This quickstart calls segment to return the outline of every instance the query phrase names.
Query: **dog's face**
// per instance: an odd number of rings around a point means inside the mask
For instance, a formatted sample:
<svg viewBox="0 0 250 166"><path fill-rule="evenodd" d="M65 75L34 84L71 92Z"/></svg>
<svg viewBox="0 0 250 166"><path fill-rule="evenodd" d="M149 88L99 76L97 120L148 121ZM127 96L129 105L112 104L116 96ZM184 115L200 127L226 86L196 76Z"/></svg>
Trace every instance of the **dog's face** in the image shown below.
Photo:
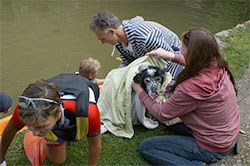
<svg viewBox="0 0 250 166"><path fill-rule="evenodd" d="M144 64L144 65L139 66L138 73L134 76L133 80L137 83L140 83L144 90L153 98L154 98L159 95L160 89L165 77L166 71L166 69L161 69L158 67Z"/></svg>

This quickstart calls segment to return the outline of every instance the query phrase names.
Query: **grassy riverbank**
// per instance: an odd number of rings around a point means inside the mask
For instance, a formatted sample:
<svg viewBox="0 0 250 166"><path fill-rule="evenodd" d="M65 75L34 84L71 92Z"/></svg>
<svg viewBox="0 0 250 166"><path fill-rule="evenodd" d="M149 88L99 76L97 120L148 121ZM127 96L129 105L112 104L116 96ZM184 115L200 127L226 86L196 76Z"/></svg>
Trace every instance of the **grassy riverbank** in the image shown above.
<svg viewBox="0 0 250 166"><path fill-rule="evenodd" d="M114 136L109 133L102 135L102 152L100 158L99 165L149 165L138 155L138 148L139 144L143 139L151 136L160 135L171 134L165 126L161 125L161 126L154 130L148 130L140 126L135 126L135 136L131 139L119 138ZM223 50L223 53L229 64L234 76L238 79L243 75L245 69L249 67L250 49L250 25L246 25L248 28L241 28L233 29L228 37L221 37L221 40L226 43L226 45ZM82 140L76 143L72 143L69 145L67 145L67 159L65 165L86 165L87 157L87 141ZM28 165L28 161L26 158L23 148L23 141L24 132L17 135L12 144L10 148L6 157L7 164L12 165ZM46 165L50 165L46 159L44 163Z"/></svg>
<svg viewBox="0 0 250 166"><path fill-rule="evenodd" d="M231 70L236 79L241 77L243 74L246 68L248 68L250 64L250 38L250 21L247 22L249 23L241 24L245 26L245 28L236 28L231 31L229 31L229 36L227 37L220 37L220 38L226 45L224 49L223 50L223 54L225 58L228 62Z"/></svg>

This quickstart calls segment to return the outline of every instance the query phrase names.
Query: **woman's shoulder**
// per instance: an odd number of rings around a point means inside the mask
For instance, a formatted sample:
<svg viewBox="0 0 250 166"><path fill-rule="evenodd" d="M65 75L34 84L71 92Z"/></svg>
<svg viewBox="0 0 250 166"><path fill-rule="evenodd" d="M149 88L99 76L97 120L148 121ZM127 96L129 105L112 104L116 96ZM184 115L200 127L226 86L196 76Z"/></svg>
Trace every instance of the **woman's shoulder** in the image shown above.
<svg viewBox="0 0 250 166"><path fill-rule="evenodd" d="M217 88L218 88L218 84L220 83L222 79L224 74L224 70L219 68L204 68L196 75L186 80L179 85L180 89L184 91L185 92L200 92L205 93L213 91Z"/></svg>

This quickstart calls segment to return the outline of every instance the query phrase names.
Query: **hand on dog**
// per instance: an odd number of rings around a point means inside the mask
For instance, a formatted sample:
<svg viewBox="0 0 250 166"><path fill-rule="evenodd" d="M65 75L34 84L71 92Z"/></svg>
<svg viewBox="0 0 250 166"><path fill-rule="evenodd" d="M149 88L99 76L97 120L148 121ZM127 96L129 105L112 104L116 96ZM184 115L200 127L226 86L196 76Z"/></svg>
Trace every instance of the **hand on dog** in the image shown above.
<svg viewBox="0 0 250 166"><path fill-rule="evenodd" d="M143 90L142 86L138 83L135 83L133 80L132 85L132 86L135 92L139 95Z"/></svg>
<svg viewBox="0 0 250 166"><path fill-rule="evenodd" d="M154 57L158 59L173 59L175 58L175 54L171 52L165 50L161 48L160 48L153 50L147 53L148 56Z"/></svg>

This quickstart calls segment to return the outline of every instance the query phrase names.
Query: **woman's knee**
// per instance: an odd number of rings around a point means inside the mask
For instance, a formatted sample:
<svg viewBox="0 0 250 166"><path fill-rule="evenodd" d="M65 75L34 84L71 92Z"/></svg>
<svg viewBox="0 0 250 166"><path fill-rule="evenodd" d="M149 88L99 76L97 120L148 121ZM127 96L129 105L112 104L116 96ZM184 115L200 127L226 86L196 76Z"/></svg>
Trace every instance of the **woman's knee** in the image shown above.
<svg viewBox="0 0 250 166"><path fill-rule="evenodd" d="M154 141L154 137L150 137L152 138L147 138L142 141L139 146L139 152L141 155L145 155L145 152L151 150L152 148L153 150L155 145Z"/></svg>
<svg viewBox="0 0 250 166"><path fill-rule="evenodd" d="M142 155L144 150L144 146L142 141L139 146L139 154Z"/></svg>

